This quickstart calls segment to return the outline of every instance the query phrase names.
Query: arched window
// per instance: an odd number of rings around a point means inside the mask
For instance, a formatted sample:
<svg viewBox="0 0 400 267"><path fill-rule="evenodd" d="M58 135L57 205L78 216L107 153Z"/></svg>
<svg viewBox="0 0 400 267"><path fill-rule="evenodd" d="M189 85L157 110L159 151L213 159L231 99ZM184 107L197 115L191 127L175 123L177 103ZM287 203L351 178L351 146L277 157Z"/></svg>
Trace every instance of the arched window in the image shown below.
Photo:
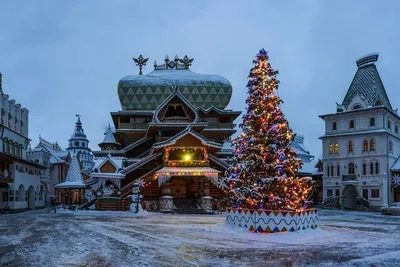
<svg viewBox="0 0 400 267"><path fill-rule="evenodd" d="M335 154L339 154L339 145L337 142L334 146L334 152Z"/></svg>
<svg viewBox="0 0 400 267"><path fill-rule="evenodd" d="M368 141L366 140L364 140L363 147L363 151L368 151Z"/></svg>
<svg viewBox="0 0 400 267"><path fill-rule="evenodd" d="M389 140L389 142L388 146L389 152L393 152L393 144L391 140Z"/></svg>
<svg viewBox="0 0 400 267"><path fill-rule="evenodd" d="M353 110L361 109L363 107L361 105L357 104L353 107Z"/></svg>
<svg viewBox="0 0 400 267"><path fill-rule="evenodd" d="M354 120L350 120L349 124L349 128L352 129L356 128L355 127L355 123Z"/></svg>
<svg viewBox="0 0 400 267"><path fill-rule="evenodd" d="M337 176L340 176L340 165L338 165L336 166L337 170L336 169L337 172Z"/></svg>
<svg viewBox="0 0 400 267"><path fill-rule="evenodd" d="M330 169L331 176L334 176L334 168L332 164L330 167L331 171Z"/></svg>
<svg viewBox="0 0 400 267"><path fill-rule="evenodd" d="M8 140L9 139L5 138L3 140L3 152L7 154L8 152Z"/></svg>
<svg viewBox="0 0 400 267"><path fill-rule="evenodd" d="M362 173L363 175L367 175L367 164L365 163L363 163L362 168Z"/></svg>
<svg viewBox="0 0 400 267"><path fill-rule="evenodd" d="M371 127L375 126L375 118L373 117L371 118L370 119L370 125Z"/></svg>
<svg viewBox="0 0 400 267"><path fill-rule="evenodd" d="M387 122L387 128L390 129L391 129L391 122L389 119Z"/></svg>
<svg viewBox="0 0 400 267"><path fill-rule="evenodd" d="M379 162L375 162L375 174L377 174L378 176L379 172Z"/></svg>
<svg viewBox="0 0 400 267"><path fill-rule="evenodd" d="M349 141L348 146L348 152L351 153L353 152L353 142L351 141Z"/></svg>
<svg viewBox="0 0 400 267"><path fill-rule="evenodd" d="M76 141L75 143L75 147L79 147L79 142Z"/></svg>
<svg viewBox="0 0 400 267"><path fill-rule="evenodd" d="M333 122L332 126L332 130L337 130L337 122Z"/></svg>
<svg viewBox="0 0 400 267"><path fill-rule="evenodd" d="M395 128L395 132L397 135L398 131L398 125L396 123Z"/></svg>
<svg viewBox="0 0 400 267"><path fill-rule="evenodd" d="M333 144L329 144L329 154L333 154Z"/></svg>
<svg viewBox="0 0 400 267"><path fill-rule="evenodd" d="M348 174L355 174L355 170L354 163L349 163L348 168Z"/></svg>
<svg viewBox="0 0 400 267"><path fill-rule="evenodd" d="M371 151L375 151L375 141L376 140L372 139L370 141L370 149Z"/></svg>
<svg viewBox="0 0 400 267"><path fill-rule="evenodd" d="M374 173L374 165L371 161L370 166L370 174L373 175Z"/></svg>
<svg viewBox="0 0 400 267"><path fill-rule="evenodd" d="M327 166L327 177L330 177L330 168L331 167Z"/></svg>

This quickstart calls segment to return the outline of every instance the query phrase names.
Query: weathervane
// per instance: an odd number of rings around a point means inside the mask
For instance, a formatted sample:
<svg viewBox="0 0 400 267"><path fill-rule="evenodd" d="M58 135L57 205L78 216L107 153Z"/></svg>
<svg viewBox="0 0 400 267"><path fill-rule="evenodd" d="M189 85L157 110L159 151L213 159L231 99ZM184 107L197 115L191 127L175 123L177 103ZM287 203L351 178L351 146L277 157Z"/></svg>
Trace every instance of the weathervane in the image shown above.
<svg viewBox="0 0 400 267"><path fill-rule="evenodd" d="M150 58L143 58L143 56L141 55L137 58L133 58L133 61L137 64L135 65L139 66L140 72L139 70L139 75L142 75L142 67L146 65L146 64L149 59Z"/></svg>

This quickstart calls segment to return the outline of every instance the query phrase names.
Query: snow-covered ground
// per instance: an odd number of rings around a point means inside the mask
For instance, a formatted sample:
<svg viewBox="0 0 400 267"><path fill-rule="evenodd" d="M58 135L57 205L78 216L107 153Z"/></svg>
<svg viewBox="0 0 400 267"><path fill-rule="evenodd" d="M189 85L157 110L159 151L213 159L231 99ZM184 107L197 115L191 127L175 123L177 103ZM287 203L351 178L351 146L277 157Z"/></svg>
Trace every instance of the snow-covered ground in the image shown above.
<svg viewBox="0 0 400 267"><path fill-rule="evenodd" d="M400 217L381 215L377 213L334 211L320 210L320 229L293 233L261 234L250 233L225 226L225 215L172 215L151 213L135 217L130 212L68 211L54 213L48 210L11 215L0 215L0 265L23 266L298 266L307 265L330 266L369 266L373 265L400 266Z"/></svg>

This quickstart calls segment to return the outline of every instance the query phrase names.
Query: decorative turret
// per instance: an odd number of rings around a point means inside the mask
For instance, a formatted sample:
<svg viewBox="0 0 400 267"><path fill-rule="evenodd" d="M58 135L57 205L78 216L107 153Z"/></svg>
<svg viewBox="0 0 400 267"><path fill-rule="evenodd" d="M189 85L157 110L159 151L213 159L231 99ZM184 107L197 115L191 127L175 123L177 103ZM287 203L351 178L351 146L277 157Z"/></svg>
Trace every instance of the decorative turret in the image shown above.
<svg viewBox="0 0 400 267"><path fill-rule="evenodd" d="M105 133L105 135L103 140L100 144L99 142L99 146L103 152L104 149L105 150L116 150L120 148L120 144L116 142L110 125L108 125L108 127Z"/></svg>
<svg viewBox="0 0 400 267"><path fill-rule="evenodd" d="M83 179L82 175L77 156L75 153L72 153L72 156L70 164L65 182L64 182L55 186L57 188L83 188L87 186L83 183Z"/></svg>
<svg viewBox="0 0 400 267"><path fill-rule="evenodd" d="M86 172L90 171L93 167L94 165L93 156L90 148L89 147L89 141L84 133L84 131L82 127L82 123L80 119L81 115L76 115L78 118L74 131L74 132L69 140L69 145L67 149L67 151L71 152L76 153L79 160L81 164L82 170Z"/></svg>

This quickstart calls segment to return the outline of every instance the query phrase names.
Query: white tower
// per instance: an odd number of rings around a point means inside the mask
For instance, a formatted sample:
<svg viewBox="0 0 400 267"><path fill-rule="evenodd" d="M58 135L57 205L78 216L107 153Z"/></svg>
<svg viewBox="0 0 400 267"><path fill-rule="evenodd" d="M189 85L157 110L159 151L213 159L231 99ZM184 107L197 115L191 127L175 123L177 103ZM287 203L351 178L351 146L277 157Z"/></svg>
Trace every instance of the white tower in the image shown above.
<svg viewBox="0 0 400 267"><path fill-rule="evenodd" d="M80 115L76 115L78 118L75 128L74 132L69 140L69 145L67 149L67 151L75 153L77 156L81 165L82 170L86 172L88 172L92 169L94 165L93 156L91 149L89 147L89 141L84 133L84 132L80 118L81 116Z"/></svg>

